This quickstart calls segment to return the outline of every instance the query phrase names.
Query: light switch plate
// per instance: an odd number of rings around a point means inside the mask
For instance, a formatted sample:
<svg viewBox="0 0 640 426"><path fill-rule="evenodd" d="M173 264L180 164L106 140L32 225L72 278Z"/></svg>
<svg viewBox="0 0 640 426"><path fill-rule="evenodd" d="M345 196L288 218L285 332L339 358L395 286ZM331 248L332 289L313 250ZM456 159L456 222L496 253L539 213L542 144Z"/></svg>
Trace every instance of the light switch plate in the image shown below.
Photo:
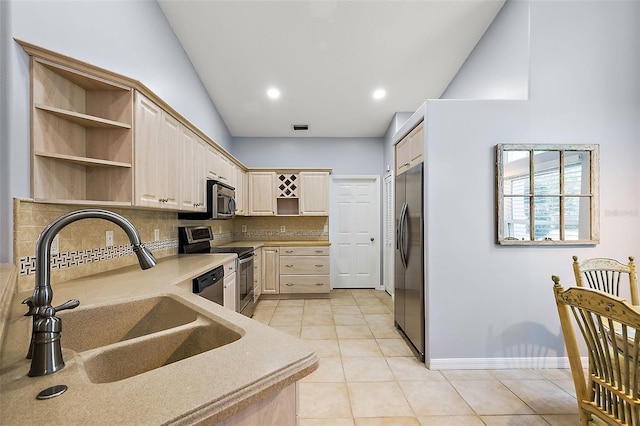
<svg viewBox="0 0 640 426"><path fill-rule="evenodd" d="M159 241L160 239L160 233L159 229L155 228L157 229L154 229L154 241Z"/></svg>
<svg viewBox="0 0 640 426"><path fill-rule="evenodd" d="M113 231L106 231L106 246L108 247L113 246Z"/></svg>
<svg viewBox="0 0 640 426"><path fill-rule="evenodd" d="M286 232L286 228L283 224L280 228L280 232L282 233Z"/></svg>
<svg viewBox="0 0 640 426"><path fill-rule="evenodd" d="M245 232L247 232L247 227L246 225L242 225L241 227L241 231L244 233Z"/></svg>

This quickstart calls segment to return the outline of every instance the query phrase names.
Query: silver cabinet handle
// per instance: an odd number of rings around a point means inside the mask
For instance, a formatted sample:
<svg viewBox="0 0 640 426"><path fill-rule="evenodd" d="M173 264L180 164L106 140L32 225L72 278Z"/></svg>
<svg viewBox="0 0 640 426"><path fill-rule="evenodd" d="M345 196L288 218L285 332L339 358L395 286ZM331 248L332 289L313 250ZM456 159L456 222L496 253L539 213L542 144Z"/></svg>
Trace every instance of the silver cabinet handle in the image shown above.
<svg viewBox="0 0 640 426"><path fill-rule="evenodd" d="M317 264L314 266L319 267L325 266L322 264Z"/></svg>
<svg viewBox="0 0 640 426"><path fill-rule="evenodd" d="M315 250L316 253L323 253L323 250Z"/></svg>
<svg viewBox="0 0 640 426"><path fill-rule="evenodd" d="M285 253L292 253L295 251L291 250L285 250Z"/></svg>
<svg viewBox="0 0 640 426"><path fill-rule="evenodd" d="M318 286L322 286L325 284L323 283L317 283L314 285Z"/></svg>
<svg viewBox="0 0 640 426"><path fill-rule="evenodd" d="M287 283L284 285L288 286L292 286L295 284L291 283Z"/></svg>
<svg viewBox="0 0 640 426"><path fill-rule="evenodd" d="M292 267L295 265L290 264L288 264L284 266L288 267Z"/></svg>

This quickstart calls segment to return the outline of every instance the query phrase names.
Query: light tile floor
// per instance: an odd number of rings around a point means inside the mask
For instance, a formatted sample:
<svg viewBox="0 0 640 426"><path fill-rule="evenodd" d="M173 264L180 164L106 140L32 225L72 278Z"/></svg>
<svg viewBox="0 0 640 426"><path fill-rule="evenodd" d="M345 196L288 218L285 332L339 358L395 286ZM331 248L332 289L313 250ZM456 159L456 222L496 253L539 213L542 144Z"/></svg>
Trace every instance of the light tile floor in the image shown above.
<svg viewBox="0 0 640 426"><path fill-rule="evenodd" d="M320 357L319 368L299 383L299 408L300 426L449 425L453 426L498 425L536 426L540 425L565 426L580 424L570 371L561 369L521 370L454 370L430 371L415 358L393 325L393 308L391 296L381 290L332 290L330 299L284 300L261 300L256 307L254 319L307 341L315 347Z"/></svg>

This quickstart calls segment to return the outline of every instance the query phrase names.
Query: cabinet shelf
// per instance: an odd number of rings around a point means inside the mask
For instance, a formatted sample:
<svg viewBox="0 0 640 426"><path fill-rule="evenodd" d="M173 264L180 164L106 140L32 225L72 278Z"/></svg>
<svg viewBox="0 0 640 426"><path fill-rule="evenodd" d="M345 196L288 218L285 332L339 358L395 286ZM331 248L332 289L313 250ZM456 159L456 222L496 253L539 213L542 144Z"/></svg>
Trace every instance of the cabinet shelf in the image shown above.
<svg viewBox="0 0 640 426"><path fill-rule="evenodd" d="M131 88L108 81L96 76L85 74L84 72L69 68L65 66L50 62L43 59L37 58L36 61L37 62L56 74L65 79L86 90L93 91L118 91L129 92Z"/></svg>
<svg viewBox="0 0 640 426"><path fill-rule="evenodd" d="M97 68L95 74L68 66L65 58L53 61L31 56L31 143L32 161L31 180L32 196L36 202L96 205L127 206L132 205L133 179L133 92L131 88L105 79Z"/></svg>
<svg viewBox="0 0 640 426"><path fill-rule="evenodd" d="M129 163L126 163L92 158L53 153L48 152L36 151L35 155L40 157L44 157L56 159L70 162L78 164L85 166L94 167L113 167L130 168L133 166Z"/></svg>
<svg viewBox="0 0 640 426"><path fill-rule="evenodd" d="M72 111L40 104L36 104L35 108L48 112L60 118L70 121L86 128L106 128L127 129L131 129L131 125L129 124L106 119Z"/></svg>

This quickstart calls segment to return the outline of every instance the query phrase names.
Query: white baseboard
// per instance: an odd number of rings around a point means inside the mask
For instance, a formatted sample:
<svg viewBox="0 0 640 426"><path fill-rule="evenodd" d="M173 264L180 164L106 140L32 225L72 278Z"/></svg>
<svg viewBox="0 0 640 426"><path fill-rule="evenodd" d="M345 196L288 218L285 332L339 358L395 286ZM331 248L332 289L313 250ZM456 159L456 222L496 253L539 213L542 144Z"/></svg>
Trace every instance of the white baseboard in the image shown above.
<svg viewBox="0 0 640 426"><path fill-rule="evenodd" d="M426 366L431 370L464 370L483 369L487 370L508 369L534 369L557 368L569 368L569 361L567 357L519 357L517 358L463 358L435 359L427 360ZM588 357L581 358L583 366L588 365Z"/></svg>

